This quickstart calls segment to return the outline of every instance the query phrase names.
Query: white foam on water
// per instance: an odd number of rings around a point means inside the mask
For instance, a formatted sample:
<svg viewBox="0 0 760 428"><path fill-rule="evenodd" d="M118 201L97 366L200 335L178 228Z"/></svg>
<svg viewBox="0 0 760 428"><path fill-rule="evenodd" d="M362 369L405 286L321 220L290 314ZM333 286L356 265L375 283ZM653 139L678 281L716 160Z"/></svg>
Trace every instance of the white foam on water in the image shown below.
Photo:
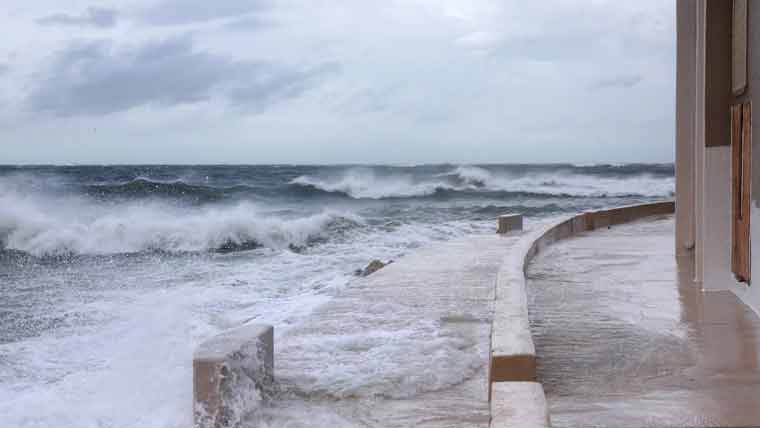
<svg viewBox="0 0 760 428"><path fill-rule="evenodd" d="M101 265L80 267L82 275L96 275L95 289L72 288L60 310L66 313L78 313L88 322L43 332L38 336L0 345L0 426L60 428L171 428L192 426L192 353L196 345L217 333L252 320L275 325L276 376L286 382L300 371L303 379L294 388L307 394L328 394L335 397L380 395L402 397L421 391L445 387L469 372L468 361L458 338L441 335L433 324L367 330L367 334L336 334L327 330L292 343L285 338L290 330L308 328L312 311L349 283L354 268L361 268L371 259L393 260L413 247L435 240L449 238L477 230L467 222L431 225L407 224L390 231L356 231L363 234L345 242L330 240L301 254L275 248L228 254L208 254L187 260L180 255L165 260L144 255L146 261L125 267L118 257ZM303 400L285 401L287 407L278 410L266 409L249 417L276 427L318 426L351 426L348 421L327 407L316 407ZM357 306L357 325L343 327L353 330L379 319L398 315L393 307ZM361 349L372 346L375 357L384 361L383 367L357 353L345 352L336 365L305 367L330 356L331 350ZM428 379L424 370L429 363L452 373L451 379ZM286 356L300 352L312 354L297 364L289 364ZM420 349L415 355L408 355L408 348Z"/></svg>
<svg viewBox="0 0 760 428"><path fill-rule="evenodd" d="M477 192L517 192L550 196L603 197L637 196L644 197L669 197L673 195L675 182L673 177L657 177L650 174L643 174L620 177L586 175L559 171L512 175L475 166L458 166L450 171L419 179L408 173L397 173L390 175L378 175L370 168L351 168L336 176L324 177L300 176L291 181L292 184L313 188L332 193L342 193L352 198L359 199L405 198L431 196L439 190Z"/></svg>
<svg viewBox="0 0 760 428"><path fill-rule="evenodd" d="M564 196L599 197L631 196L656 197L670 197L674 190L674 178L655 177L648 174L643 174L626 177L612 177L596 176L558 172L551 173L547 172L528 174L514 177L505 175L494 174L483 168L472 166L463 166L455 169L452 173L458 176L467 184L479 185L488 190Z"/></svg>
<svg viewBox="0 0 760 428"><path fill-rule="evenodd" d="M135 202L104 206L80 198L22 194L16 190L4 188L0 181L0 245L39 256L65 254L111 254L161 250L173 252L214 250L225 246L253 243L275 249L305 245L309 240L325 233L330 225L342 221L362 223L357 215L327 211L306 217L282 219L263 213L261 207L249 202L199 208L176 207L160 202Z"/></svg>
<svg viewBox="0 0 760 428"><path fill-rule="evenodd" d="M323 179L307 176L299 176L290 183L314 188L333 193L336 192L343 193L353 198L360 199L380 199L394 197L406 197L425 196L434 194L438 188L442 188L447 185L443 182L427 182L415 183L412 176L405 174L383 177L377 176L370 168L351 168L335 179Z"/></svg>
<svg viewBox="0 0 760 428"><path fill-rule="evenodd" d="M197 344L222 331L252 321L275 325L275 374L288 394L270 407L254 409L249 418L261 426L289 428L314 426L351 427L351 422L328 403L344 400L400 399L449 387L471 376L478 367L473 355L485 351L466 337L397 305L368 301L354 301L352 323L313 325L312 312L349 286L353 269L363 268L371 259L396 259L420 245L476 232L493 232L494 222L471 222L466 219L424 222L400 221L392 227L370 227L357 214L331 209L308 215L282 218L251 202L186 208L156 201L103 203L80 197L28 192L0 181L0 238L4 246L36 255L76 254L97 256L51 268L50 276L34 276L42 281L61 276L61 281L41 285L36 298L57 300L43 308L83 320L0 345L0 427L39 428L171 428L192 426L192 354ZM597 191L589 178L561 176L554 183L549 175L511 178L476 167L460 167L446 173L457 180L441 176L418 182L412 175L382 176L359 169L338 178L320 178L322 185L358 198L385 198L393 195L430 194L443 185L472 190L545 186L546 192L573 185L581 192ZM254 241L266 247L226 255L206 252L228 243ZM603 184L621 191L650 185L644 175ZM299 253L286 249L324 236L328 239ZM346 239L332 239L342 223L348 223ZM62 295L48 293L46 286L63 290ZM74 283L91 279L87 288ZM144 250L162 250L155 255Z"/></svg>
<svg viewBox="0 0 760 428"><path fill-rule="evenodd" d="M0 426L25 428L38 427L75 428L96 427L163 428L192 426L192 354L197 344L225 329L237 326L251 318L264 320L283 329L302 318L327 298L313 290L297 288L281 298L277 283L267 281L267 274L248 277L249 272L226 273L221 269L196 281L165 288L114 290L102 293L97 300L86 302L71 300L69 309L98 319L98 323L49 332L34 338L0 345ZM269 266L273 270L283 262L274 257ZM253 286L239 284L247 279Z"/></svg>

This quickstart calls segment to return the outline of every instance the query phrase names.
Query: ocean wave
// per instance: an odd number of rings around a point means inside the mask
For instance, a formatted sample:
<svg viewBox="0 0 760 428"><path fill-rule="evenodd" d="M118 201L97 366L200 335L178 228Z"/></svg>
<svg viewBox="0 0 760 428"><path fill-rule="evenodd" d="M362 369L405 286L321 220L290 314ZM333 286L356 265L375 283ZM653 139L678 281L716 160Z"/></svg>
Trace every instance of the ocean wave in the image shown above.
<svg viewBox="0 0 760 428"><path fill-rule="evenodd" d="M617 176L601 176L574 173L570 171L540 172L511 174L475 166L459 166L449 171L421 178L401 173L380 175L367 168L351 168L339 175L330 177L300 176L292 180L289 184L321 192L341 194L354 199L376 199L454 196L458 194L475 194L494 197L523 196L546 197L671 197L674 191L674 178L670 176L660 177L646 172L633 175Z"/></svg>
<svg viewBox="0 0 760 428"><path fill-rule="evenodd" d="M407 198L434 195L438 190L447 188L445 183L428 181L416 182L411 174L399 174L379 176L372 169L366 168L353 168L346 171L340 177L323 179L318 177L306 176L300 176L289 182L293 185L314 189L322 192L343 194L355 199L370 199Z"/></svg>
<svg viewBox="0 0 760 428"><path fill-rule="evenodd" d="M118 197L136 198L143 197L151 197L162 198L166 197L191 199L200 202L220 200L226 192L237 189L227 188L220 188L195 184L190 184L180 180L170 181L158 181L140 177L126 182L118 183L93 184L85 186L85 194L90 196L103 198Z"/></svg>
<svg viewBox="0 0 760 428"><path fill-rule="evenodd" d="M51 256L71 254L86 255L97 255L154 251L178 252L217 251L239 251L261 246L276 249L302 247L339 231L362 223L361 218L351 214L328 211L302 218L280 218L260 213L259 208L248 202L241 202L234 205L183 209L155 203L136 203L119 205L99 206L80 199L31 196L10 192L0 191L0 248L21 251L37 256Z"/></svg>

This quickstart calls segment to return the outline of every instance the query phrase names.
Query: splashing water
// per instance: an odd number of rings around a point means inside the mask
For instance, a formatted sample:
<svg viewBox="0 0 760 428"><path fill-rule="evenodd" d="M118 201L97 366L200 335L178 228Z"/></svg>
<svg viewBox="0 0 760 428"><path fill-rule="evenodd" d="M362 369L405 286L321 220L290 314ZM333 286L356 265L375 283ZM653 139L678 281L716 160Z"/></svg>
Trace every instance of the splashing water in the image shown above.
<svg viewBox="0 0 760 428"><path fill-rule="evenodd" d="M529 215L528 222L564 213L671 197L673 190L673 165L421 165L404 167L376 166L149 166L33 167L0 166L0 427L56 427L171 428L192 426L191 357L196 345L216 333L251 320L275 325L276 352L307 355L299 364L330 362L319 375L299 377L292 387L298 394L254 416L267 426L352 426L348 420L331 409L310 403L309 395L370 400L378 396L401 399L456 383L474 369L461 350L470 345L431 322L372 330L379 320L401 315L401 309L369 301L356 302L356 324L309 331L311 313L350 285L353 273L374 259L395 260L421 246L474 233L493 233L495 215L518 211ZM331 360L333 349L372 350L372 358L358 358L356 351ZM289 331L306 331L300 341L281 341ZM433 366L448 376L429 378L424 371ZM398 351L419 348L417 354Z"/></svg>

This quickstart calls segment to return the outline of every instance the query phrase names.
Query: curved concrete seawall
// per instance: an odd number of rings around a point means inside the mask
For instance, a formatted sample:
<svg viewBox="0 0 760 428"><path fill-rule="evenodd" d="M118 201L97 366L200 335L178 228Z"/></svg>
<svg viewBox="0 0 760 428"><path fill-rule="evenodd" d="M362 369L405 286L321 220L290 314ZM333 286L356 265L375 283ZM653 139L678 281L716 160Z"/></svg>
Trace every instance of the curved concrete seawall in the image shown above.
<svg viewBox="0 0 760 428"><path fill-rule="evenodd" d="M489 381L492 385L490 394L492 414L491 427L524 426L549 426L548 412L541 387L536 383L536 353L529 322L525 270L532 259L545 248L558 241L583 232L630 222L650 216L674 213L676 204L672 201L633 205L587 212L567 217L528 233L515 245L506 257L497 274L489 370ZM492 384L501 382L514 383L514 388L497 387ZM526 425L524 420L526 413L533 423ZM525 388L526 382L535 384L533 388ZM525 406L533 410L526 411Z"/></svg>

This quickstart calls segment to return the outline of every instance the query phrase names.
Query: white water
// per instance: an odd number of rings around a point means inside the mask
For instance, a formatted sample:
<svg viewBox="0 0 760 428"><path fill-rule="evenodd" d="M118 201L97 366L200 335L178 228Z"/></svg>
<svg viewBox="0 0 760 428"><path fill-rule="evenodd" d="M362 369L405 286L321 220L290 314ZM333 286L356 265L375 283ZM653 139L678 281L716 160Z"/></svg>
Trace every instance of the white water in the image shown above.
<svg viewBox="0 0 760 428"><path fill-rule="evenodd" d="M55 196L25 195L14 190L4 189L0 182L0 240L7 248L26 252L38 256L64 254L103 254L134 253L159 250L172 252L213 250L230 243L238 245L253 242L266 247L278 249L305 245L310 239L322 236L331 225L341 221L359 224L362 220L356 215L327 210L321 213L301 218L284 219L265 214L261 208L249 202L240 202L233 205L198 208L176 207L159 202L137 202L103 206L73 197L64 198Z"/></svg>
<svg viewBox="0 0 760 428"><path fill-rule="evenodd" d="M0 280L9 274L22 291L17 300L13 290L5 294L24 305L24 296L45 301L34 318L54 317L65 320L62 326L8 343L0 343L0 427L38 428L190 428L192 411L191 357L196 345L220 331L253 320L276 325L276 354L310 351L299 364L325 363L337 347L372 347L375 353L371 359L349 359L320 369L313 378L302 378L296 386L301 392L342 396L383 394L398 397L456 382L471 369L454 338L442 337L432 324L351 335L317 330L308 342L290 343L278 339L291 328L309 328L309 313L352 279L352 271L375 258L389 260L430 241L481 231L480 226L468 223L416 224L402 225L392 230L355 229L352 241L331 240L298 254L283 248L286 243L300 242L324 229L334 214L320 214L286 222L272 220L274 225L301 226L294 232L273 234L271 247L230 254L116 255L60 265L26 276L23 266L13 272L0 272ZM189 209L156 203L99 206L80 198L21 195L6 191L0 210L6 229L11 224L25 233L11 233L11 245L36 254L75 250L82 254L119 253L156 242L151 235L160 230L178 231L176 236L203 235L203 240L173 240L187 248L208 248L220 242L212 237L249 218L259 222L253 205L243 204L225 208ZM264 416L275 426L331 426L349 426L330 409L316 409L296 404ZM400 315L391 308L368 304L357 308L357 319L368 320ZM130 240L95 225L120 223L142 239ZM430 363L447 370L452 376L429 380L421 373ZM415 355L401 354L399 349L419 349ZM382 376L378 376L378 361L383 362ZM41 288L25 295L22 290Z"/></svg>
<svg viewBox="0 0 760 428"><path fill-rule="evenodd" d="M312 187L328 192L339 192L356 199L378 199L396 197L400 198L430 196L438 190L465 191L522 192L534 194L562 196L595 197L639 196L644 197L671 197L674 190L674 178L656 177L646 174L622 178L601 177L560 172L552 173L540 173L516 176L491 172L483 168L472 166L459 166L448 172L418 182L411 174L397 174L390 176L381 176L366 168L352 168L335 177L323 177L301 176L293 180L292 184ZM453 183L446 178L456 177L460 183Z"/></svg>
<svg viewBox="0 0 760 428"><path fill-rule="evenodd" d="M37 255L79 254L85 257L42 265L0 265L0 288L3 294L0 311L30 313L32 320L61 319L51 328L28 327L34 333L0 344L0 428L170 428L191 426L191 354L196 345L216 333L252 319L276 325L276 355L292 369L277 374L300 393L332 398L359 397L371 401L376 396L402 398L458 383L474 369L459 339L429 323L407 323L414 316L390 305L368 301L356 302L356 324L332 326L292 342L281 340L286 331L311 329L310 313L349 283L353 270L364 267L371 259L391 260L433 241L493 230L493 221L423 219L419 213L432 204L394 204L395 217L372 223L384 202L351 201L357 208L350 211L327 206L283 216L277 208L251 202L236 202L198 207L177 206L166 201L100 202L70 194L46 192L51 182L32 192L0 180L0 237L6 247ZM577 188L576 192L669 193L671 181L643 176L600 184L592 178L548 174L517 179L475 167L460 167L418 183L412 174L380 175L359 167L335 177L300 177L294 181L304 185L310 180L358 199L377 199L392 196L428 195L446 186L467 190L527 188L530 192ZM312 408L297 397L264 417L269 422L286 420L291 426L350 426L329 408ZM227 254L208 252L229 242L242 243L258 241L264 248ZM290 245L300 246L320 237L328 238L299 252L288 251ZM392 328L372 329L380 320L398 320ZM426 377L431 367L445 376ZM336 357L335 349L356 349L362 352L342 352ZM361 356L365 349L372 351L368 359ZM371 206L369 215L361 208Z"/></svg>
<svg viewBox="0 0 760 428"><path fill-rule="evenodd" d="M342 175L334 179L324 180L307 176L298 177L291 182L294 184L313 187L328 192L340 192L357 199L365 198L370 199L378 199L394 197L404 197L425 196L433 194L439 188L443 188L447 186L443 181L415 183L411 175L398 175L390 177L378 177L371 169L355 168L347 171Z"/></svg>
<svg viewBox="0 0 760 428"><path fill-rule="evenodd" d="M62 428L112 427L157 428L191 427L191 357L195 346L202 340L255 316L282 327L297 321L325 299L307 285L289 291L290 297L278 298L277 287L301 280L282 274L282 264L290 263L307 272L317 268L291 254L283 254L257 264L263 273L219 259L216 264L227 264L227 269L206 265L177 267L149 264L142 270L128 270L112 275L100 272L102 279L115 282L116 289L66 296L66 312L79 314L87 320L87 324L26 340L0 346L0 359L13 360L13 366L4 366L0 375L0 426ZM144 281L149 287L142 290L134 281ZM199 278L191 281L185 276L189 272ZM178 278L174 277L179 271L186 274ZM88 296L98 298L90 302Z"/></svg>

